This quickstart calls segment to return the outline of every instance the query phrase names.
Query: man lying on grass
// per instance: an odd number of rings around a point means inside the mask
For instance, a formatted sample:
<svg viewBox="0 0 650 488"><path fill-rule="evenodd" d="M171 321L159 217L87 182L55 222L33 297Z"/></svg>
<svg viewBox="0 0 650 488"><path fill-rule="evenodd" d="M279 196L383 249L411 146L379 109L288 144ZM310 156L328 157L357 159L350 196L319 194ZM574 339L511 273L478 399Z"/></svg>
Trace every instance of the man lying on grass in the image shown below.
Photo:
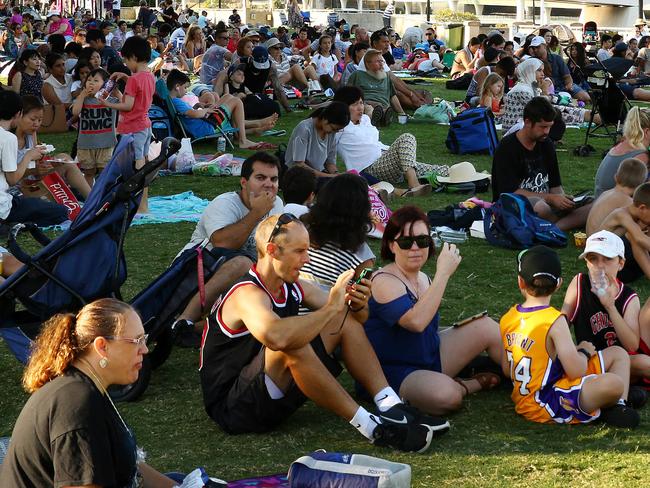
<svg viewBox="0 0 650 488"><path fill-rule="evenodd" d="M259 225L255 236L258 255L258 262L226 292L213 308L204 330L200 361L200 373L205 407L210 417L229 433L265 432L275 428L309 399L345 419L374 444L409 451L424 452L429 446L433 436L448 431L448 421L426 415L404 404L388 384L361 324L367 319L370 282L367 278L350 286L353 270L342 273L328 294L316 285L299 279L300 268L309 261L309 235L303 224L292 215L287 213L267 218ZM379 412L375 416L357 404L335 378L343 370L332 354L337 346L341 347L342 358L349 372L373 397ZM301 303L314 311L298 317Z"/></svg>

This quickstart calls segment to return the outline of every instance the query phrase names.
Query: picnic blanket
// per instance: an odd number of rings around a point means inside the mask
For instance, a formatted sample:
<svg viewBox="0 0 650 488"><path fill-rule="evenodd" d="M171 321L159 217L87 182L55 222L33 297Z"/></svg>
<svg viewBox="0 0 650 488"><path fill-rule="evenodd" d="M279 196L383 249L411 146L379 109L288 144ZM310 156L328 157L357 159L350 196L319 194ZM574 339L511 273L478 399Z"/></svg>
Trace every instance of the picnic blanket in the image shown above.
<svg viewBox="0 0 650 488"><path fill-rule="evenodd" d="M265 477L243 479L235 481L228 482L228 488L244 488L248 487L267 488L288 488L289 484L288 479L286 474L277 474L279 475L263 476Z"/></svg>
<svg viewBox="0 0 650 488"><path fill-rule="evenodd" d="M148 201L149 207L149 213L145 214L137 214L133 220L131 225L159 224L164 223L187 222L198 222L202 213L209 203L208 199L202 199L194 195L192 191L188 191L179 194L164 196L157 196L149 197ZM47 230L56 230L60 231L67 230L70 226L70 221L67 221L55 226L48 227Z"/></svg>

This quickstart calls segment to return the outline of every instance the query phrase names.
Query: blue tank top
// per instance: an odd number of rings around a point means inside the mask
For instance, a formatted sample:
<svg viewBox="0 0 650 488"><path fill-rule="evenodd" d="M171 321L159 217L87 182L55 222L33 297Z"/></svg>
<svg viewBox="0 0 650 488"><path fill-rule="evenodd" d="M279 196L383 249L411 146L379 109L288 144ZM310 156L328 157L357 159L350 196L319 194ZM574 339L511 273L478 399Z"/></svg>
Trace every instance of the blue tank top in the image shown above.
<svg viewBox="0 0 650 488"><path fill-rule="evenodd" d="M411 309L417 302L417 297L405 286L405 294L387 303L378 303L372 296L369 301L369 317L364 326L367 336L374 349L382 367L404 367L437 371L441 369L439 350L440 338L438 333L439 319L439 313L435 314L432 320L422 332L413 332L401 327L398 323L401 317Z"/></svg>

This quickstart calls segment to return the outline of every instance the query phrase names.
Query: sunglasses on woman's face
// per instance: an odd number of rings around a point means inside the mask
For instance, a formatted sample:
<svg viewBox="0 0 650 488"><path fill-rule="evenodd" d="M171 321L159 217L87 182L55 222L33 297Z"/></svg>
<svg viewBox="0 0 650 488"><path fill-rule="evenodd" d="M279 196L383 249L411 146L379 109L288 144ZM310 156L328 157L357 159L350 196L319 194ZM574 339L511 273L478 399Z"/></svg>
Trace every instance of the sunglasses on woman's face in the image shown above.
<svg viewBox="0 0 650 488"><path fill-rule="evenodd" d="M416 246L421 249L429 247L432 241L430 235L419 235L415 236L403 236L394 240L400 248L400 249L405 250L411 249L414 243L416 243Z"/></svg>

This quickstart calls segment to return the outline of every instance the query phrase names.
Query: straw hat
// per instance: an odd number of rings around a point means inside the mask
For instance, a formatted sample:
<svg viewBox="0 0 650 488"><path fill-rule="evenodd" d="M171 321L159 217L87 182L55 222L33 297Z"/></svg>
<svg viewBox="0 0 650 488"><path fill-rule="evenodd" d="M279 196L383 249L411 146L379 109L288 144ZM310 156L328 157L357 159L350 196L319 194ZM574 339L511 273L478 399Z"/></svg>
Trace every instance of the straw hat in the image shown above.
<svg viewBox="0 0 650 488"><path fill-rule="evenodd" d="M449 176L438 176L437 178L440 183L462 183L478 181L487 178L491 178L490 174L483 172L480 173L476 171L472 163L465 161L451 166L449 169Z"/></svg>
<svg viewBox="0 0 650 488"><path fill-rule="evenodd" d="M635 22L634 24L635 28L637 26L645 26L647 22L643 19L642 18L638 18Z"/></svg>

